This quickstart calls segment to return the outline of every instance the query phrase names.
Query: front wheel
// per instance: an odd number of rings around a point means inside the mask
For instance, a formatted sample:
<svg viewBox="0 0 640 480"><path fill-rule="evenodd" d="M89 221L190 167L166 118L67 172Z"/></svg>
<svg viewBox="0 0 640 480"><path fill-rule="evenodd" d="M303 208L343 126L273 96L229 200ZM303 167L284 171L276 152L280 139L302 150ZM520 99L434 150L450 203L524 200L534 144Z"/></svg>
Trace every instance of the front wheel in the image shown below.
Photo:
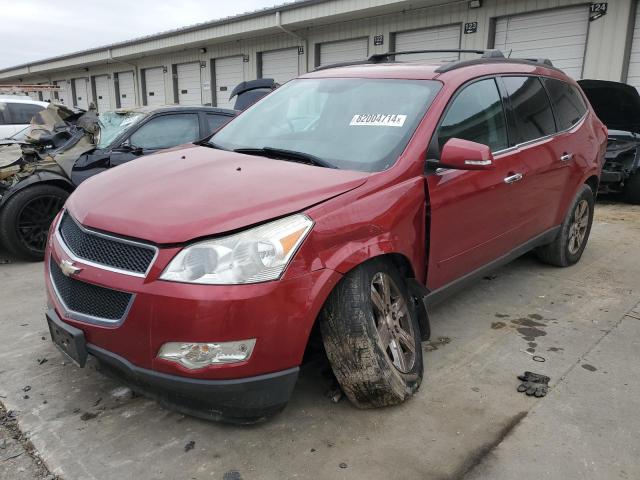
<svg viewBox="0 0 640 480"><path fill-rule="evenodd" d="M382 407L403 402L417 390L422 380L423 364L420 333L414 304L409 294L405 281L396 268L384 260L374 259L359 266L347 274L336 287L327 301L320 316L320 327L326 352L335 375L343 390L352 403L360 408Z"/></svg>
<svg viewBox="0 0 640 480"><path fill-rule="evenodd" d="M8 200L0 212L0 238L9 252L15 256L24 260L37 261L43 259L49 227L57 214L63 206L69 194L63 189L53 185L34 185L18 192Z"/></svg>
<svg viewBox="0 0 640 480"><path fill-rule="evenodd" d="M580 259L588 241L593 219L595 202L593 192L588 185L583 185L571 204L557 237L553 242L537 249L536 253L541 261L555 266L566 267L577 263Z"/></svg>

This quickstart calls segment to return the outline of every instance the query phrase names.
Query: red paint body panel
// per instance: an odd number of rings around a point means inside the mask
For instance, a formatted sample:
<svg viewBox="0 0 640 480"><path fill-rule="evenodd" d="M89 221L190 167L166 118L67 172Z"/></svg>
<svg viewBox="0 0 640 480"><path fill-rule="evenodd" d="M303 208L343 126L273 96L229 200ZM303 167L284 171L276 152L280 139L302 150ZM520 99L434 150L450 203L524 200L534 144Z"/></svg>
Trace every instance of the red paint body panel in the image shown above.
<svg viewBox="0 0 640 480"><path fill-rule="evenodd" d="M406 258L416 278L432 291L442 287L504 255L535 236L560 224L579 187L591 176L599 176L606 144L606 131L591 109L584 120L570 131L495 155L493 168L481 171L447 170L425 174L426 149L448 103L456 91L471 79L503 73L539 74L574 82L555 70L526 64L486 64L462 67L439 75L433 65L370 65L330 69L306 74L302 78L344 77L434 79L444 83L402 154L390 169L373 174L327 169L198 147L186 147L152 155L99 175L83 183L71 196L66 207L79 222L95 229L160 244L160 254L146 278L137 278L80 264L79 280L136 294L132 309L123 324L113 329L62 319L84 331L88 341L121 356L140 367L192 378L229 379L274 372L299 365L312 327L326 299L343 274L372 257L392 253ZM304 212L316 223L280 280L251 285L215 286L172 283L157 278L181 248L196 239L237 230L295 212ZM161 344L172 341L208 342L257 338L254 353L248 362L190 371L155 357ZM47 254L56 262L68 257L55 240L50 239ZM47 294L60 316L63 312L52 290L47 273ZM504 178L515 173L523 173L523 181L506 185ZM559 157L568 152L574 154L571 162L561 163Z"/></svg>
<svg viewBox="0 0 640 480"><path fill-rule="evenodd" d="M68 207L79 222L91 228L162 244L182 243L197 238L231 231L301 210L361 185L369 174L364 173L322 168L246 155L192 145L145 157L95 176L82 183L69 200Z"/></svg>

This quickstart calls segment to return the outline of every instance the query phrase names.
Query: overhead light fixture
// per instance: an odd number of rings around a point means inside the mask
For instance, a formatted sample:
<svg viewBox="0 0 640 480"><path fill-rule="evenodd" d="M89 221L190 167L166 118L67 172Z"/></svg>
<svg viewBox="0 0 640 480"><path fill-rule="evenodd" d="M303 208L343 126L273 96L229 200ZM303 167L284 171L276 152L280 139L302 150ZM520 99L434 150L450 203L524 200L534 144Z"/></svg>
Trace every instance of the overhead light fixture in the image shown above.
<svg viewBox="0 0 640 480"><path fill-rule="evenodd" d="M204 47L203 47L199 49L199 51L201 54L205 54L207 51L208 50Z"/></svg>
<svg viewBox="0 0 640 480"><path fill-rule="evenodd" d="M470 0L468 4L468 7L471 9L476 8L480 8L481 6L481 0Z"/></svg>

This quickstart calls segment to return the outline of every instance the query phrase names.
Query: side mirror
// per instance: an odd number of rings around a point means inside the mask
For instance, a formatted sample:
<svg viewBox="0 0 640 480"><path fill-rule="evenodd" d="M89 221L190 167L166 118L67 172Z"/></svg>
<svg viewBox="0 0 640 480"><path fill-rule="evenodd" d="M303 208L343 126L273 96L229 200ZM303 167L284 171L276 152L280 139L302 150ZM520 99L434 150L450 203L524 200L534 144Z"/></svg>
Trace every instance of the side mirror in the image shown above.
<svg viewBox="0 0 640 480"><path fill-rule="evenodd" d="M474 142L457 138L451 138L445 144L442 149L438 167L462 170L485 170L492 169L494 159L489 146Z"/></svg>

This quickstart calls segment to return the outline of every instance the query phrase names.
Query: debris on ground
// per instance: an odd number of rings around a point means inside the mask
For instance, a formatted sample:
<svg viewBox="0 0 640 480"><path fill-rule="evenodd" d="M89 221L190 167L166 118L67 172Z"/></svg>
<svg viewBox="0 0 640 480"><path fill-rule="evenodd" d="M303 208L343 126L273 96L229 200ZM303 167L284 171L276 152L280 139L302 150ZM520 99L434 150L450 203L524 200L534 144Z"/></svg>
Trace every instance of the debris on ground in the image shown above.
<svg viewBox="0 0 640 480"><path fill-rule="evenodd" d="M348 467L347 463L343 462L342 461L339 465L340 468L342 469L346 469Z"/></svg>
<svg viewBox="0 0 640 480"><path fill-rule="evenodd" d="M123 387L118 387L110 391L110 396L117 401L124 401L129 400L135 397L135 393L128 387L122 386Z"/></svg>
<svg viewBox="0 0 640 480"><path fill-rule="evenodd" d="M329 389L325 392L325 396L331 400L331 402L336 403L340 402L343 396L343 392L337 380L335 377Z"/></svg>
<svg viewBox="0 0 640 480"><path fill-rule="evenodd" d="M517 391L526 393L527 396L543 397L547 394L549 386L550 377L525 370L524 374L516 377L523 382L518 386Z"/></svg>
<svg viewBox="0 0 640 480"><path fill-rule="evenodd" d="M439 350L438 349L438 347L441 346L445 345L451 342L451 338L445 336L441 336L436 339L437 340L432 340L425 343L424 346L424 350L428 352L429 351Z"/></svg>
<svg viewBox="0 0 640 480"><path fill-rule="evenodd" d="M191 450L195 447L195 441L191 440L185 445L184 450L186 452L190 451Z"/></svg>
<svg viewBox="0 0 640 480"><path fill-rule="evenodd" d="M99 414L97 413L89 412L85 412L81 415L80 419L83 421L87 421L96 418Z"/></svg>
<svg viewBox="0 0 640 480"><path fill-rule="evenodd" d="M37 361L38 364L41 365L49 361L48 360L47 358L38 358Z"/></svg>

